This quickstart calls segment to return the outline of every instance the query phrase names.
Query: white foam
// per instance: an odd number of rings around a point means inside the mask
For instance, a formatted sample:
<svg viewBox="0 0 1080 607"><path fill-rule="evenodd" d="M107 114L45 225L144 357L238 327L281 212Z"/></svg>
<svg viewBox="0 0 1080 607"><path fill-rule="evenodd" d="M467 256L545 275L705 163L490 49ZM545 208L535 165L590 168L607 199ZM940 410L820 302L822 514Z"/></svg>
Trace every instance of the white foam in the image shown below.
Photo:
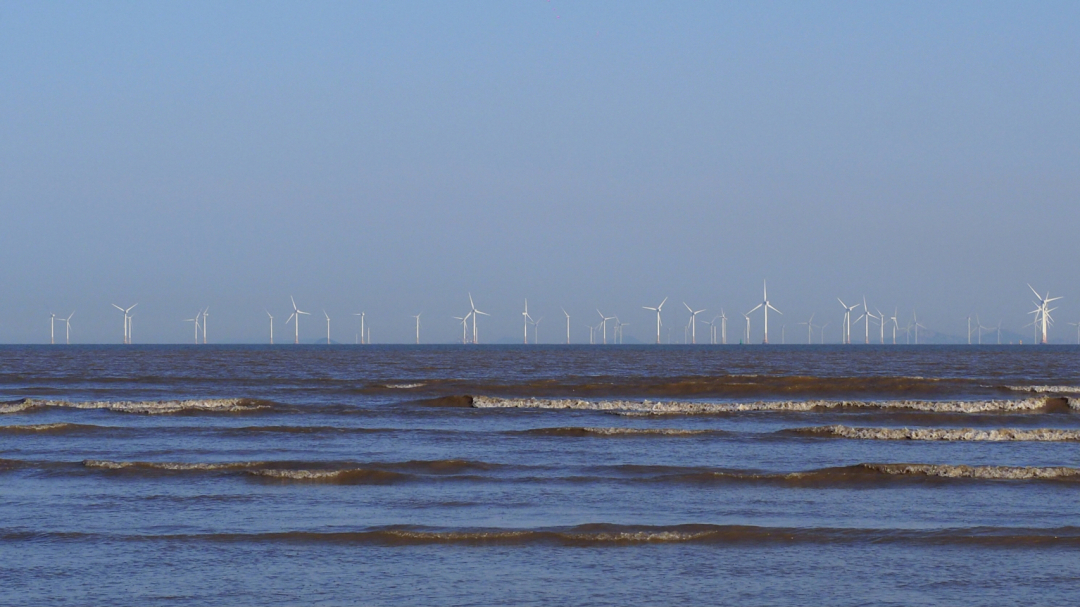
<svg viewBox="0 0 1080 607"><path fill-rule="evenodd" d="M384 385L385 388L392 389L410 389L422 387L426 384L422 383L404 383L402 384L388 384Z"/></svg>
<svg viewBox="0 0 1080 607"><path fill-rule="evenodd" d="M199 470L232 470L263 466L265 462L214 463L157 462L119 461L101 460L85 460L81 463L86 467L106 469L127 469L134 468L178 471Z"/></svg>
<svg viewBox="0 0 1080 607"><path fill-rule="evenodd" d="M1030 386L1005 386L1008 390L1037 393L1076 393L1080 394L1080 387L1074 386L1035 385Z"/></svg>
<svg viewBox="0 0 1080 607"><path fill-rule="evenodd" d="M1065 467L1031 467L954 465L934 464L861 464L866 468L881 473L897 475L919 475L949 478L971 478L997 480L1058 479L1065 478L1080 477L1080 469Z"/></svg>
<svg viewBox="0 0 1080 607"><path fill-rule="evenodd" d="M580 429L587 433L602 435L661 435L680 436L705 434L710 431L701 430L665 429L666 428L654 429L624 428L614 427L585 427Z"/></svg>
<svg viewBox="0 0 1080 607"><path fill-rule="evenodd" d="M1007 429L937 428L865 428L834 425L794 429L797 432L826 435L845 438L872 440L913 440L936 441L1046 441L1051 442L1080 441L1080 430L1070 430L1046 428L1030 429Z"/></svg>
<svg viewBox="0 0 1080 607"><path fill-rule="evenodd" d="M304 480L323 480L336 477L351 472L359 472L359 469L351 470L294 470L272 469L259 469L250 471L247 473L257 476L285 479Z"/></svg>
<svg viewBox="0 0 1080 607"><path fill-rule="evenodd" d="M975 413L986 412L1032 412L1045 408L1047 404L1045 397L1006 400L944 401L898 400L866 401L826 400L782 401L726 402L717 403L674 401L665 402L618 400L594 400L527 398L502 398L483 396L473 396L472 406L478 408L520 408L605 411L633 415L700 414L763 411L811 411L817 409L855 408L876 409L894 409L935 412Z"/></svg>
<svg viewBox="0 0 1080 607"><path fill-rule="evenodd" d="M32 409L48 407L83 409L101 409L119 412L149 414L167 414L190 411L239 412L261 409L268 406L250 399L236 398L149 401L87 401L81 402L57 400L29 399L0 405L0 413L16 413Z"/></svg>

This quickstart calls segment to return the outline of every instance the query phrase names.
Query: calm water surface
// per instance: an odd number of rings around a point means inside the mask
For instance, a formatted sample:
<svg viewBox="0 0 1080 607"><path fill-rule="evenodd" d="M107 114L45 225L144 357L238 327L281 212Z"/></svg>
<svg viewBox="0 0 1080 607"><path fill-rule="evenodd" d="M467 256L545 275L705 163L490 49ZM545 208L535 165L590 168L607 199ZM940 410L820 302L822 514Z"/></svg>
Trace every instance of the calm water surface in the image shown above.
<svg viewBox="0 0 1080 607"><path fill-rule="evenodd" d="M1080 578L1080 349L1073 347L796 346L600 347L160 346L0 346L0 604L713 604L1076 604Z"/></svg>

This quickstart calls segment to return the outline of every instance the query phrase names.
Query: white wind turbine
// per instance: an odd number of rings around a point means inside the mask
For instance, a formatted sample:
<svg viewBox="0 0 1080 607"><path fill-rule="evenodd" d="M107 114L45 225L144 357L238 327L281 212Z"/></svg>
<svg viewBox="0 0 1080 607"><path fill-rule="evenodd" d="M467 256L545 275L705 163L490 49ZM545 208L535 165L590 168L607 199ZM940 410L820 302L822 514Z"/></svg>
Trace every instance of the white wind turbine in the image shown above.
<svg viewBox="0 0 1080 607"><path fill-rule="evenodd" d="M894 315L889 318L893 322L892 336L892 341L893 345L896 345L896 334L898 327L898 321L897 316L898 312L898 308L894 308Z"/></svg>
<svg viewBox="0 0 1080 607"><path fill-rule="evenodd" d="M196 345L199 344L199 332L201 311L194 317L190 319L184 319L183 322L194 322L194 342Z"/></svg>
<svg viewBox="0 0 1080 607"><path fill-rule="evenodd" d="M65 331L66 345L70 345L70 321L73 316L75 312L73 311L67 318L61 319L65 324Z"/></svg>
<svg viewBox="0 0 1080 607"><path fill-rule="evenodd" d="M723 308L720 315L721 323L721 343L726 345L726 332L727 318L725 314Z"/></svg>
<svg viewBox="0 0 1080 607"><path fill-rule="evenodd" d="M1042 296L1028 283L1029 287L1038 299L1037 305L1038 305L1035 323L1039 323L1041 335L1041 344L1047 344L1047 333L1048 325L1052 324L1053 320L1049 313L1055 309L1049 309L1048 305L1050 302L1062 299L1062 296L1050 298L1048 291L1046 296Z"/></svg>
<svg viewBox="0 0 1080 607"><path fill-rule="evenodd" d="M913 318L914 322L913 322L912 326L914 330L915 338L915 344L918 344L918 328L926 329L926 327L920 324L917 319L917 314L913 309Z"/></svg>
<svg viewBox="0 0 1080 607"><path fill-rule="evenodd" d="M622 323L616 316L616 326L617 338L616 343L623 344L624 342L624 328L631 323Z"/></svg>
<svg viewBox="0 0 1080 607"><path fill-rule="evenodd" d="M266 312L269 318L270 328L270 343L272 346L274 342L273 335L273 317L267 310Z"/></svg>
<svg viewBox="0 0 1080 607"><path fill-rule="evenodd" d="M750 317L748 313L744 313L743 315L746 321L745 339L742 343L749 344L750 340Z"/></svg>
<svg viewBox="0 0 1080 607"><path fill-rule="evenodd" d="M327 345L331 345L330 332L330 318L324 309L324 316L326 320L327 332L327 342L326 340Z"/></svg>
<svg viewBox="0 0 1080 607"><path fill-rule="evenodd" d="M607 344L606 337L606 324L608 320L614 320L616 317L607 317L604 315L597 309L598 313L602 319L601 323L603 336L603 344L605 345Z"/></svg>
<svg viewBox="0 0 1080 607"><path fill-rule="evenodd" d="M473 344L478 344L478 340L477 321L478 315L490 316L490 314L480 311L476 308L470 292L469 297L471 309L470 313L472 314Z"/></svg>
<svg viewBox="0 0 1080 607"><path fill-rule="evenodd" d="M842 343L846 344L850 344L851 313L862 304L856 304L850 307L839 298L837 299L845 309L842 328L843 330Z"/></svg>
<svg viewBox="0 0 1080 607"><path fill-rule="evenodd" d="M208 306L202 312L202 323L203 345L207 344L207 328Z"/></svg>
<svg viewBox="0 0 1080 607"><path fill-rule="evenodd" d="M53 345L55 344L54 334L54 330L56 315L55 313L50 313L50 344Z"/></svg>
<svg viewBox="0 0 1080 607"><path fill-rule="evenodd" d="M824 330L830 323L831 325L831 321L830 321L828 322L818 328L820 328L819 336L820 338L820 344L824 345Z"/></svg>
<svg viewBox="0 0 1080 607"><path fill-rule="evenodd" d="M806 325L808 329L808 345L812 343L812 331L815 326L812 322L814 317L813 312L811 316L807 322L801 322L797 324L802 325Z"/></svg>
<svg viewBox="0 0 1080 607"><path fill-rule="evenodd" d="M131 344L131 338L130 311L139 304L137 303L126 309L122 308L116 304L112 304L112 306L124 313L124 344Z"/></svg>
<svg viewBox="0 0 1080 607"><path fill-rule="evenodd" d="M300 311L296 305L294 298L291 295L290 298L294 311L290 316L286 323L293 322L295 331L294 338L294 344L299 344L298 331L299 315L309 315L309 313L302 311Z"/></svg>
<svg viewBox="0 0 1080 607"><path fill-rule="evenodd" d="M1066 324L1077 327L1077 344L1080 345L1080 322L1069 322ZM1000 343L1000 323L999 325L999 345Z"/></svg>
<svg viewBox="0 0 1080 607"><path fill-rule="evenodd" d="M763 309L764 313L764 335L763 344L768 344L768 310L771 309L779 314L783 314L779 310L772 306L767 297L767 285L763 280L763 302L759 304L749 311L747 315L751 314L759 308ZM747 343L749 343L749 335L748 333Z"/></svg>
<svg viewBox="0 0 1080 607"><path fill-rule="evenodd" d="M363 344L367 343L365 335L365 311L360 313L354 313L353 316L360 316L361 318L360 343Z"/></svg>
<svg viewBox="0 0 1080 607"><path fill-rule="evenodd" d="M538 340L538 326L544 317L539 318L531 321L534 329L534 345L539 343Z"/></svg>
<svg viewBox="0 0 1080 607"><path fill-rule="evenodd" d="M684 305L691 314L690 325L691 334L691 338L692 344L696 344L696 316L701 313L707 310L704 309L695 311L684 301Z"/></svg>
<svg viewBox="0 0 1080 607"><path fill-rule="evenodd" d="M569 345L570 343L570 315L566 312L564 308L560 308L564 314L566 318L566 344Z"/></svg>
<svg viewBox="0 0 1080 607"><path fill-rule="evenodd" d="M462 325L463 335L463 344L468 343L467 338L467 329L468 321L472 314L470 311L465 317L453 317L454 319L459 321Z"/></svg>
<svg viewBox="0 0 1080 607"><path fill-rule="evenodd" d="M715 320L719 317L717 316L712 319L708 321L703 320L703 324L709 325L709 331L710 345L715 345L716 341L716 333Z"/></svg>
<svg viewBox="0 0 1080 607"><path fill-rule="evenodd" d="M643 306L643 309L655 311L657 315L657 339L656 343L659 345L661 342L661 334L660 330L662 325L661 316L662 307L666 302L668 298L666 296L663 301L659 305L655 307L649 307Z"/></svg>
<svg viewBox="0 0 1080 607"><path fill-rule="evenodd" d="M527 297L525 300L525 305L523 315L523 334L524 344L527 345L528 343L527 337L528 327L529 324L532 319L528 312Z"/></svg>
<svg viewBox="0 0 1080 607"><path fill-rule="evenodd" d="M976 322L978 333L978 344L982 346L982 333L984 330L989 331L993 329L993 327L990 327L981 325L981 321L977 313L976 315Z"/></svg>
<svg viewBox="0 0 1080 607"><path fill-rule="evenodd" d="M419 345L420 320L422 312L412 316L415 318L416 336L415 335L416 342L415 340L416 345Z"/></svg>
<svg viewBox="0 0 1080 607"><path fill-rule="evenodd" d="M868 310L865 298L862 305L865 313L858 318L855 322L856 326L860 320L864 320L865 324L864 332L865 330L864 343L868 345L869 343L869 323L871 319L876 319L875 315Z"/></svg>

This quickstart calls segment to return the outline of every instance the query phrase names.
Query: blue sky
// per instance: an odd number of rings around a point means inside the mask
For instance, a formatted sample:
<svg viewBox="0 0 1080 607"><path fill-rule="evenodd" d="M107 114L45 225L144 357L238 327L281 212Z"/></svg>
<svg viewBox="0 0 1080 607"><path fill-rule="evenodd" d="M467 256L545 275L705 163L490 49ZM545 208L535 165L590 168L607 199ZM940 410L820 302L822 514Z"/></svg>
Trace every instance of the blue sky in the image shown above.
<svg viewBox="0 0 1080 607"><path fill-rule="evenodd" d="M762 278L787 324L814 314L839 323L837 296L908 314L914 308L931 329L961 335L969 312L1019 332L1031 300L1025 282L1064 296L1052 337L1063 338L1080 314L1080 275L1072 249L1080 222L1080 9L1076 2L741 3L527 2L365 3L81 3L5 2L0 5L0 228L5 251L0 267L0 342L47 341L48 314L76 311L74 338L81 342L119 341L122 317L109 305L137 303L136 342L188 341L187 318L209 304L212 342L265 340L267 308L283 323L291 295L318 318L301 326L310 340L323 332L322 310L332 316L335 340L353 341L353 312L367 311L375 341L411 341L413 314L424 311L423 340L448 343L461 335L451 317L466 312L468 291L492 317L482 332L486 340L518 336L522 298L553 324L541 325L541 340L556 341L560 305L573 314L576 340L586 339L595 307L631 323L626 336L650 338L648 306L669 295L670 326L682 327L681 303L739 314L759 303Z"/></svg>

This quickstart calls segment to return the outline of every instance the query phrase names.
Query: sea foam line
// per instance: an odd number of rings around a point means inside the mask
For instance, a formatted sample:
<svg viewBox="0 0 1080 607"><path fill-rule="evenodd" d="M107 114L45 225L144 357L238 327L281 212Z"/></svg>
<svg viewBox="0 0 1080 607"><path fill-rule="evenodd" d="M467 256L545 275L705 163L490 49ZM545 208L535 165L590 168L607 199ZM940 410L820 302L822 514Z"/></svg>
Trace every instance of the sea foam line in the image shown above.
<svg viewBox="0 0 1080 607"><path fill-rule="evenodd" d="M504 398L484 396L473 396L471 405L476 408L531 408L536 409L604 411L625 414L663 415L668 414L704 414L761 411L791 411L796 412L826 409L856 408L867 409L893 409L930 412L969 413L994 412L1036 412L1047 408L1051 404L1048 397L1034 397L1025 399L954 401L897 400L866 401L844 400L769 401L712 403L704 402L669 401L593 400L533 398ZM1072 409L1080 409L1080 399L1066 399Z"/></svg>
<svg viewBox="0 0 1080 607"><path fill-rule="evenodd" d="M267 408L268 404L262 401L244 398L206 399L146 401L71 401L27 398L19 401L0 404L0 413L17 413L47 407L82 409L95 409L129 413L154 414L168 414L189 411L240 412L252 411Z"/></svg>
<svg viewBox="0 0 1080 607"><path fill-rule="evenodd" d="M1057 442L1080 441L1080 430L1071 430L1048 428L1026 429L1012 429L1008 428L996 429L950 428L895 428L873 427L853 427L840 425L795 428L789 431L794 433L867 440L911 440L934 441L1036 441Z"/></svg>

